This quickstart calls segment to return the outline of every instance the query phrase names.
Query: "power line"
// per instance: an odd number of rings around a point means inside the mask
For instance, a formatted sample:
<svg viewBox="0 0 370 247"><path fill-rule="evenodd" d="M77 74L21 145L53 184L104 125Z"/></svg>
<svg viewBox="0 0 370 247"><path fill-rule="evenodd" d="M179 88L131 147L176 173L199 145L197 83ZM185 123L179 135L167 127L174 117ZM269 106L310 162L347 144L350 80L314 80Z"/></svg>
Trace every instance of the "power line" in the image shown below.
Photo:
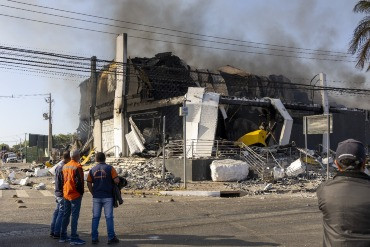
<svg viewBox="0 0 370 247"><path fill-rule="evenodd" d="M268 53L256 52L242 50L238 50L218 47L208 46L202 45L198 45L187 43L165 40L149 38L136 36L130 36L130 38L155 41L160 42L181 45L190 46L194 47L211 49L224 51L228 51L242 53L261 55L273 56L289 58L296 58L314 60L328 61L343 62L348 62L353 63L357 61L344 60L340 59L318 58L310 57L294 56L279 54ZM116 33L105 31L79 27L51 22L32 19L4 14L0 14L0 16L3 16L18 19L31 21L39 23L47 24L76 29L81 30L94 32L107 34L112 35L119 35Z"/></svg>
<svg viewBox="0 0 370 247"><path fill-rule="evenodd" d="M13 0L6 0L6 1L20 4L30 6L41 8L74 14L90 17L123 23L136 25L145 27L159 29L179 33L204 37L209 38L220 39L229 41L233 41L247 43L276 47L293 49L311 51L315 51L333 53L344 54L348 55L348 53L344 52L332 51L315 49L295 47L293 46L288 46L273 44L258 42L242 40L211 35L207 35L198 33L172 29L153 25L149 25L135 22L127 21L116 19L100 16L89 14L73 11L56 8L50 7L49 6L33 4L21 2Z"/></svg>
<svg viewBox="0 0 370 247"><path fill-rule="evenodd" d="M273 48L264 47L249 45L231 43L222 41L218 41L206 39L198 38L194 38L183 36L172 34L165 33L146 30L129 27L110 24L72 17L48 13L40 11L31 10L17 7L0 4L0 6L29 12L41 14L56 17L72 20L82 21L83 22L96 24L124 29L154 34L158 35L162 35L171 37L180 38L198 41L214 43L223 45L227 45L241 47L245 47L249 48L266 50L282 52L294 53L312 55L321 56L338 57L347 58L352 56L349 54L345 55L331 54L319 54L314 52L286 50Z"/></svg>
<svg viewBox="0 0 370 247"><path fill-rule="evenodd" d="M92 57L92 55L90 55L82 53L78 53L74 52L57 50L41 48L30 47L22 45L18 45L18 49L39 49L37 50L46 52L55 53L70 53L66 55L73 56L85 56ZM10 47L14 47L14 45L7 43L1 43L0 41L0 46ZM73 54L75 55L70 55Z"/></svg>
<svg viewBox="0 0 370 247"><path fill-rule="evenodd" d="M6 64L4 65L9 67L16 65L22 69L29 68L26 66L37 67L28 72L45 73L53 73L57 75L64 75L62 70L71 70L77 72L91 73L91 68L79 65L78 66L58 63L45 62L41 61L0 56L0 63ZM177 77L180 75L174 75L172 79L167 75L163 76L159 76L152 73L153 71L148 75L153 79L174 82L186 82L191 80L188 73L204 73L208 75L214 75L221 76L221 74L207 71L189 70L185 68L173 68L165 67L167 68L158 67L159 71L156 73L160 73L164 70L169 71L177 71L184 72L186 77L182 74L183 79ZM295 90L300 89L316 91L323 90L327 90L343 92L348 92L360 94L369 93L370 90L362 89L345 88L337 87L324 87L312 85L288 82L279 82L279 85L287 84L289 86L296 86L300 88L294 88ZM39 54L41 56L53 56L60 57L64 59L68 58L67 63L70 59L87 60L83 57L69 57L63 54L49 53L40 53L39 51L11 48L11 50L23 53ZM115 68L108 67L100 72L105 73L122 73L126 76L141 76L141 74L137 72L128 74L123 71L121 72L117 72ZM146 67L145 65L134 65L134 66L142 69ZM9 50L9 47L0 47L0 51L2 49ZM83 75L77 73L73 75L81 76ZM43 59L43 57L36 57L36 59ZM48 69L54 69L54 71L46 70ZM25 54L18 54L23 56ZM40 69L41 68L48 68L46 69ZM16 53L11 55L17 55ZM284 89L288 89L286 86ZM145 68L143 72L145 73Z"/></svg>
<svg viewBox="0 0 370 247"><path fill-rule="evenodd" d="M0 95L0 98L13 98L28 97L33 97L46 96L50 94L19 94L17 95Z"/></svg>

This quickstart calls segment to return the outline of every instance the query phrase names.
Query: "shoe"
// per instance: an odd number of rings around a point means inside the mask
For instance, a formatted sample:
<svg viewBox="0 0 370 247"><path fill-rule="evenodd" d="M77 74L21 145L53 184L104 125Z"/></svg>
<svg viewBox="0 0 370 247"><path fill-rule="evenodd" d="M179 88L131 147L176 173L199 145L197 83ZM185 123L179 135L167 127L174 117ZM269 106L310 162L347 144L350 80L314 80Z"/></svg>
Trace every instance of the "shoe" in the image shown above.
<svg viewBox="0 0 370 247"><path fill-rule="evenodd" d="M54 237L54 233L50 233L49 236L49 237L53 238Z"/></svg>
<svg viewBox="0 0 370 247"><path fill-rule="evenodd" d="M59 243L64 243L72 241L71 240L71 238L67 236L67 238L59 238L59 242L58 240Z"/></svg>
<svg viewBox="0 0 370 247"><path fill-rule="evenodd" d="M98 244L99 243L99 239L92 239L92 244Z"/></svg>
<svg viewBox="0 0 370 247"><path fill-rule="evenodd" d="M60 234L54 234L53 237L53 239L60 239Z"/></svg>
<svg viewBox="0 0 370 247"><path fill-rule="evenodd" d="M119 239L115 236L115 237L109 240L108 239L108 244L114 244L119 243Z"/></svg>
<svg viewBox="0 0 370 247"><path fill-rule="evenodd" d="M70 245L83 245L87 242L81 239L73 239L75 240L71 240Z"/></svg>
<svg viewBox="0 0 370 247"><path fill-rule="evenodd" d="M58 242L61 243L65 243L69 241L65 238L60 238Z"/></svg>

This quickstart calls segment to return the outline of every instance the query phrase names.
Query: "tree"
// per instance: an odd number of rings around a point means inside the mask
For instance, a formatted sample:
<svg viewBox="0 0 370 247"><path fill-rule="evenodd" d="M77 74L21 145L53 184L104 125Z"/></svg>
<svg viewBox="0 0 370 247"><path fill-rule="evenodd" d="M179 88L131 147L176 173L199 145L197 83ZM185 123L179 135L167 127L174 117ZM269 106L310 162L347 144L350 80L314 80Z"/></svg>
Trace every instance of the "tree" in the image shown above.
<svg viewBox="0 0 370 247"><path fill-rule="evenodd" d="M356 67L362 70L365 66L365 64L369 62L370 56L370 16L368 15L370 12L370 0L362 0L357 3L354 8L353 11L357 13L364 13L367 15L360 21L358 25L354 31L353 37L350 44L349 52L353 54L357 54L357 62ZM368 64L366 71L370 71L370 64Z"/></svg>
<svg viewBox="0 0 370 247"><path fill-rule="evenodd" d="M8 145L4 143L0 144L0 151L9 151L10 149L9 145Z"/></svg>
<svg viewBox="0 0 370 247"><path fill-rule="evenodd" d="M74 134L68 133L69 134L64 134L54 135L53 138L53 145L55 148L62 149L66 148L68 145L72 144L72 139L73 141Z"/></svg>

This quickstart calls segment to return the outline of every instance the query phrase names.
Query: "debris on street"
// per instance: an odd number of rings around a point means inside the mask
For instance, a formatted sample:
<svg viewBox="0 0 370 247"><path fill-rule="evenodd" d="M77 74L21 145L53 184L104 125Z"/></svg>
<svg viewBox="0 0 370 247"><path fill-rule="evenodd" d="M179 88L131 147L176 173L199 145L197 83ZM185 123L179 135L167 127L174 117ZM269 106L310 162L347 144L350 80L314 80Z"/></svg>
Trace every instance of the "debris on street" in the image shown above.
<svg viewBox="0 0 370 247"><path fill-rule="evenodd" d="M9 183L5 182L5 180L4 179L0 179L0 190L9 189L10 189Z"/></svg>
<svg viewBox="0 0 370 247"><path fill-rule="evenodd" d="M30 178L28 177L25 178L20 180L19 184L22 186L25 186L30 185Z"/></svg>
<svg viewBox="0 0 370 247"><path fill-rule="evenodd" d="M46 185L44 183L40 183L34 187L36 188L34 189L39 190L46 190Z"/></svg>

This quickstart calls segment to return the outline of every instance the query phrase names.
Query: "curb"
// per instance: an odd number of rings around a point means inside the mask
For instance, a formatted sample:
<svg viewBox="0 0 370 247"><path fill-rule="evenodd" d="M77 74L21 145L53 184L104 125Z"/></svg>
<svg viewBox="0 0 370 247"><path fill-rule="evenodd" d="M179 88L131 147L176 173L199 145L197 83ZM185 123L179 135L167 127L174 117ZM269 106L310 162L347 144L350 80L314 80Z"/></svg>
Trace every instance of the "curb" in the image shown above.
<svg viewBox="0 0 370 247"><path fill-rule="evenodd" d="M175 196L194 196L211 197L221 197L221 191L160 191L159 193L160 195Z"/></svg>

